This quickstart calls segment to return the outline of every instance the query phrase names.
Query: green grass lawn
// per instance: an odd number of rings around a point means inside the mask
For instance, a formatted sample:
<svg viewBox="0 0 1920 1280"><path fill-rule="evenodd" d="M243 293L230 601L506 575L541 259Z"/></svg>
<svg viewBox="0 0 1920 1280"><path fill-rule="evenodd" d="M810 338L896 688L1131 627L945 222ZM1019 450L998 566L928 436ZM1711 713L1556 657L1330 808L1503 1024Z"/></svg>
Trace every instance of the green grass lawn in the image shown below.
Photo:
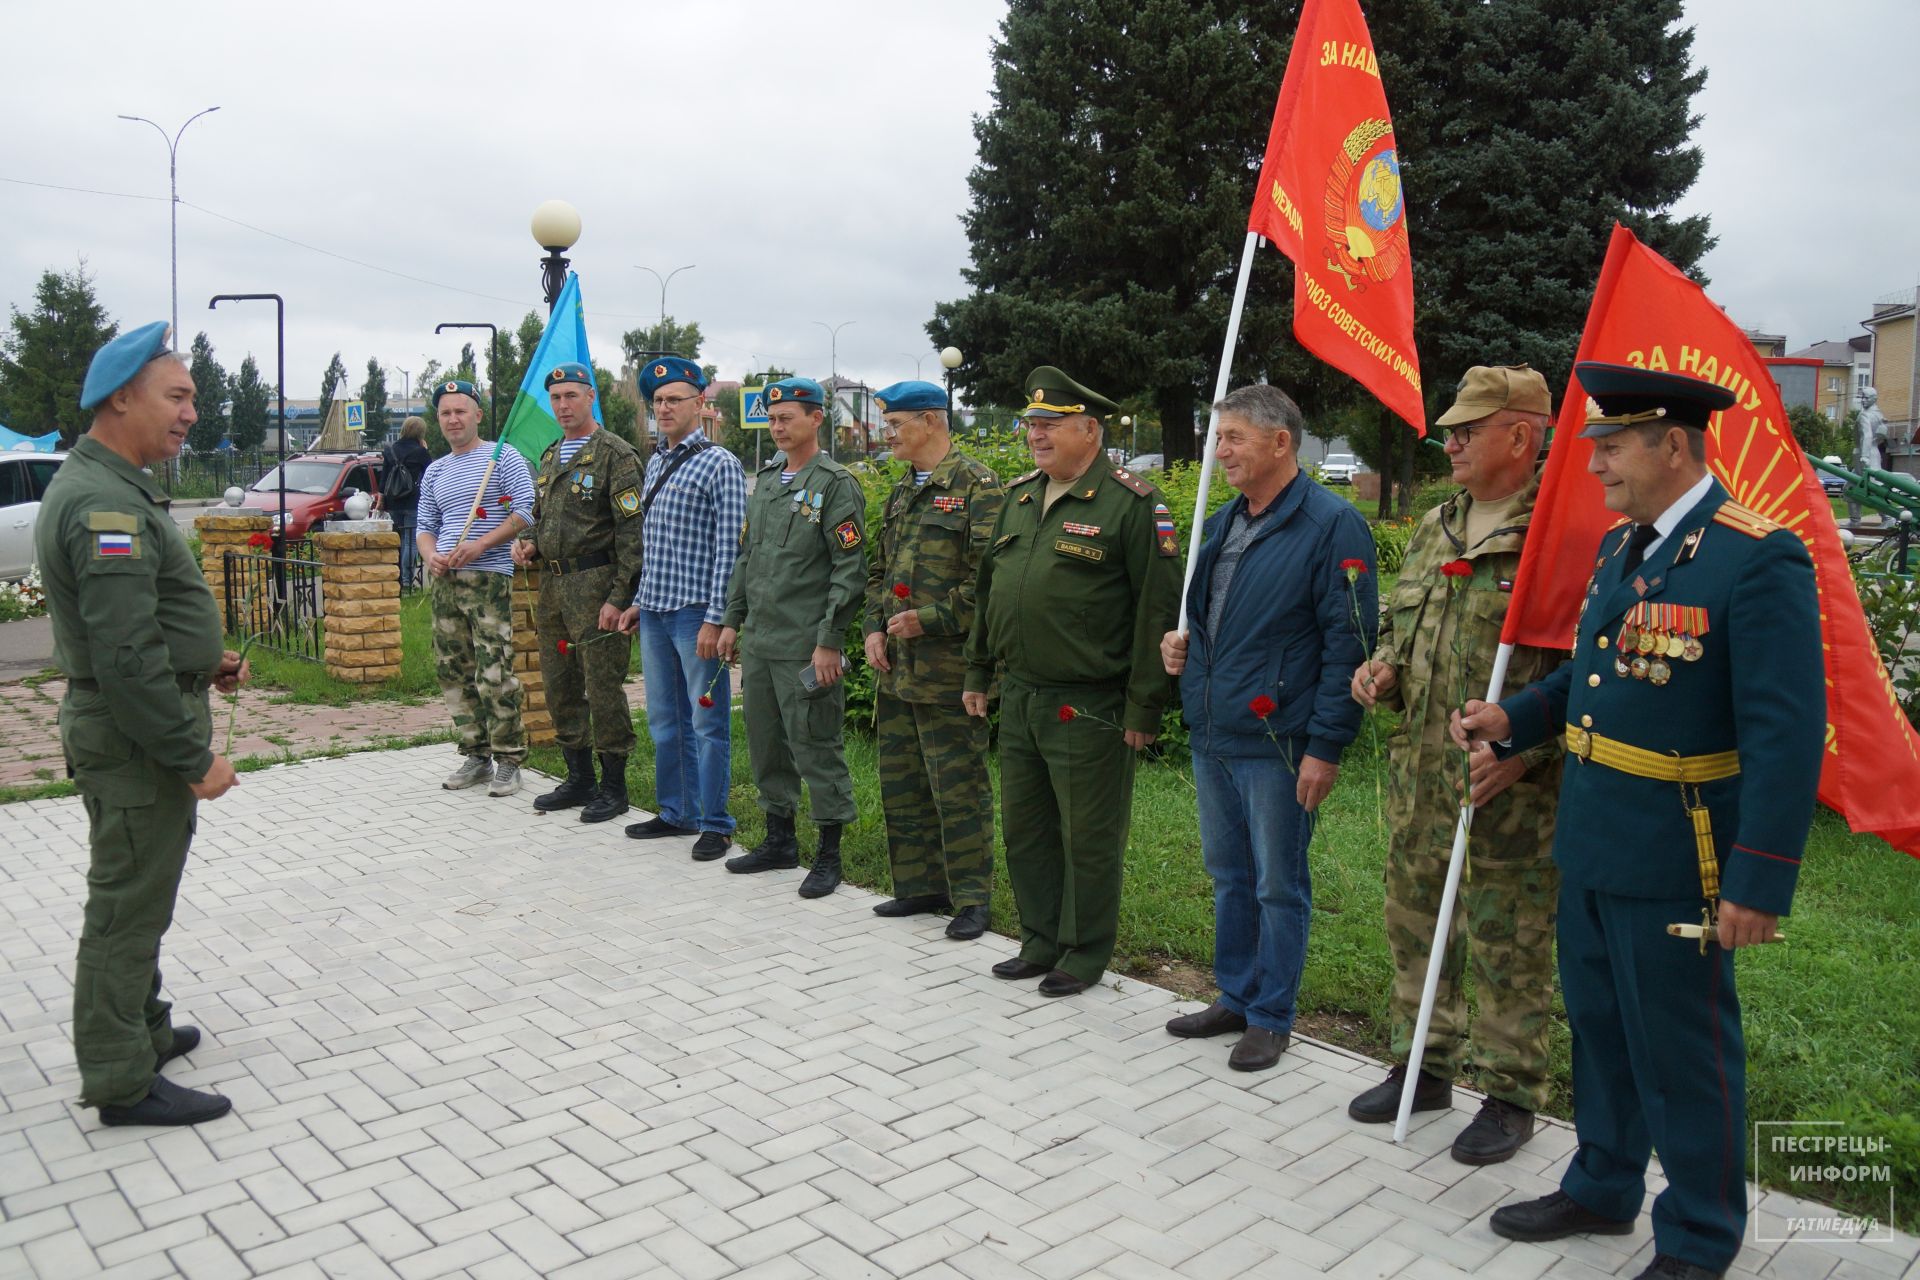
<svg viewBox="0 0 1920 1280"><path fill-rule="evenodd" d="M281 700L297 704L343 706L367 699L414 701L439 696L431 651L431 616L427 594L416 592L401 599L403 655L400 675L381 684L366 686L349 684L326 675L322 662L281 653L256 643L248 655L253 674L252 687L277 691Z"/></svg>

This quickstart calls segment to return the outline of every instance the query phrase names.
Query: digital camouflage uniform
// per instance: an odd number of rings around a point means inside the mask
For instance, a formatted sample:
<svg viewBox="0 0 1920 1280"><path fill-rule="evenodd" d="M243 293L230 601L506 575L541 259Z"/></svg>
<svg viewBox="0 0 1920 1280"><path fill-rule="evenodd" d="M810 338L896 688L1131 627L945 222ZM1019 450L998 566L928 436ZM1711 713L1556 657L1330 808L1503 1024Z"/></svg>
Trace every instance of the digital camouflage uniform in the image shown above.
<svg viewBox="0 0 1920 1280"><path fill-rule="evenodd" d="M1389 739L1388 855L1385 918L1395 971L1391 992L1392 1053L1407 1061L1458 816L1464 755L1448 740L1448 715L1466 699L1484 697L1538 485L1537 475L1520 499L1514 520L1473 547L1462 545L1472 498L1464 490L1422 517L1386 606L1375 657L1395 667L1399 683L1379 701L1406 714ZM1551 856L1560 752L1546 746L1527 753L1528 772L1475 812L1456 912L1449 956L1441 974L1422 1069L1451 1079L1468 1053L1468 1011L1463 976L1470 955L1479 1011L1471 1035L1473 1061L1484 1093L1536 1112L1547 1100L1549 1014L1553 992L1553 942L1558 880ZM1505 686L1518 689L1565 662L1564 652L1516 647ZM1473 577L1455 580L1440 574L1441 565L1461 558L1473 565Z"/></svg>
<svg viewBox="0 0 1920 1280"><path fill-rule="evenodd" d="M455 728L462 756L522 763L527 752L522 717L522 687L512 668L514 646L511 613L512 575L493 571L465 569L447 572L429 583L435 670Z"/></svg>
<svg viewBox="0 0 1920 1280"><path fill-rule="evenodd" d="M875 671L879 774L895 897L947 897L956 910L991 902L993 826L991 786L987 771L988 721L965 713L961 701L966 669L965 643L975 619L974 577L1002 506L1004 492L998 477L986 466L955 450L935 466L924 485L916 485L911 467L895 485L886 502L876 560L868 575L865 632L885 633L887 619L910 608L917 612L924 634L887 643L891 671Z"/></svg>
<svg viewBox="0 0 1920 1280"><path fill-rule="evenodd" d="M632 603L642 565L641 462L633 446L604 428L596 429L566 465L560 465L558 441L543 454L536 480L533 540L541 576L535 619L546 702L560 747L626 757L636 740L624 687L629 669L632 640L625 636L598 639L600 606L609 604L622 611ZM571 653L560 652L560 640L570 641Z"/></svg>
<svg viewBox="0 0 1920 1280"><path fill-rule="evenodd" d="M966 691L987 693L997 673L1002 681L1000 728L1001 807L1007 869L1020 919L1023 958L1092 984L1104 970L1115 946L1136 753L1125 744L1121 728L1156 734L1174 686L1160 658L1160 640L1176 624L1182 577L1177 538L1159 490L1096 456L1090 470L1045 511L1047 476L1035 470L1011 482L976 583L978 622L968 638ZM1063 721L1063 706L1080 714Z"/></svg>
<svg viewBox="0 0 1920 1280"><path fill-rule="evenodd" d="M169 1003L160 998L159 948L172 916L195 823L196 802L189 785L205 778L213 763L207 688L223 657L223 624L201 572L154 479L88 436L80 438L48 487L37 521L35 544L52 622L55 662L70 679L59 717L64 755L90 820L88 892L75 972L74 1039L83 1106L130 1105L145 1099L154 1079L156 1059L174 1046Z"/></svg>
<svg viewBox="0 0 1920 1280"><path fill-rule="evenodd" d="M845 681L808 691L801 680L816 647L842 650L847 627L860 609L866 573L863 491L848 470L822 452L803 464L788 486L780 482L783 459L777 457L758 472L749 500L740 556L730 586L724 625L739 633L745 720L752 771L765 813L789 819L797 813L804 779L816 824L846 824L857 815L843 748Z"/></svg>

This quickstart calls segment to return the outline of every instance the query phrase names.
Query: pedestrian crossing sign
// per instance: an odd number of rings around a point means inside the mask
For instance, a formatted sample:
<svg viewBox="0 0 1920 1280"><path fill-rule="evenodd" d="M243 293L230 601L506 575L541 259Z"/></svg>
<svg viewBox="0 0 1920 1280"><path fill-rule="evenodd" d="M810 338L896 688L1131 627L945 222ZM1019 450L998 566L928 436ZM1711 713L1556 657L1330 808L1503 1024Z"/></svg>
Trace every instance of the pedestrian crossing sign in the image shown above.
<svg viewBox="0 0 1920 1280"><path fill-rule="evenodd" d="M766 430L769 426L769 420L764 385L758 386L742 386L740 391L741 401L741 416L743 428L751 430Z"/></svg>
<svg viewBox="0 0 1920 1280"><path fill-rule="evenodd" d="M348 400L345 405L345 422L348 430L357 432L363 430L365 425L365 409L364 402L359 400Z"/></svg>

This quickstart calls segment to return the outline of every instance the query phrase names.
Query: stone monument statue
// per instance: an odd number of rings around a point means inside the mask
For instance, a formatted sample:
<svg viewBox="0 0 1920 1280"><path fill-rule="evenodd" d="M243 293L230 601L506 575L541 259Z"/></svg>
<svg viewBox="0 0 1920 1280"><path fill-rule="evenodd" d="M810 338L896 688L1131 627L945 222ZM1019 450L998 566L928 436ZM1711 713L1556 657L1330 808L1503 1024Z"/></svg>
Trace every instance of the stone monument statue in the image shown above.
<svg viewBox="0 0 1920 1280"><path fill-rule="evenodd" d="M1885 416L1877 407L1877 390L1870 385L1861 387L1858 393L1859 408L1857 414L1856 470L1868 466L1886 467L1887 430Z"/></svg>

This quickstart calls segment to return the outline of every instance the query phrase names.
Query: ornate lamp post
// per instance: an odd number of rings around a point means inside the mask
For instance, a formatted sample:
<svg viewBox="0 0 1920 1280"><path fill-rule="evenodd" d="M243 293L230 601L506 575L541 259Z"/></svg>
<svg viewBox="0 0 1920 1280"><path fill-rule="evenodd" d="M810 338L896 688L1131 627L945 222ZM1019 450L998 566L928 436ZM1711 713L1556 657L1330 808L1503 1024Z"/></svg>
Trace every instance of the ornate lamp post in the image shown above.
<svg viewBox="0 0 1920 1280"><path fill-rule="evenodd" d="M537 207L531 218L530 228L536 243L546 250L546 257L541 260L543 294L551 313L566 282L570 261L564 254L578 241L582 227L580 215L572 205L563 200L549 200Z"/></svg>
<svg viewBox="0 0 1920 1280"><path fill-rule="evenodd" d="M947 346L940 351L939 358L944 370L944 377L947 393L947 410L950 420L953 412L953 394L952 383L954 373L963 362L963 353L956 346Z"/></svg>

